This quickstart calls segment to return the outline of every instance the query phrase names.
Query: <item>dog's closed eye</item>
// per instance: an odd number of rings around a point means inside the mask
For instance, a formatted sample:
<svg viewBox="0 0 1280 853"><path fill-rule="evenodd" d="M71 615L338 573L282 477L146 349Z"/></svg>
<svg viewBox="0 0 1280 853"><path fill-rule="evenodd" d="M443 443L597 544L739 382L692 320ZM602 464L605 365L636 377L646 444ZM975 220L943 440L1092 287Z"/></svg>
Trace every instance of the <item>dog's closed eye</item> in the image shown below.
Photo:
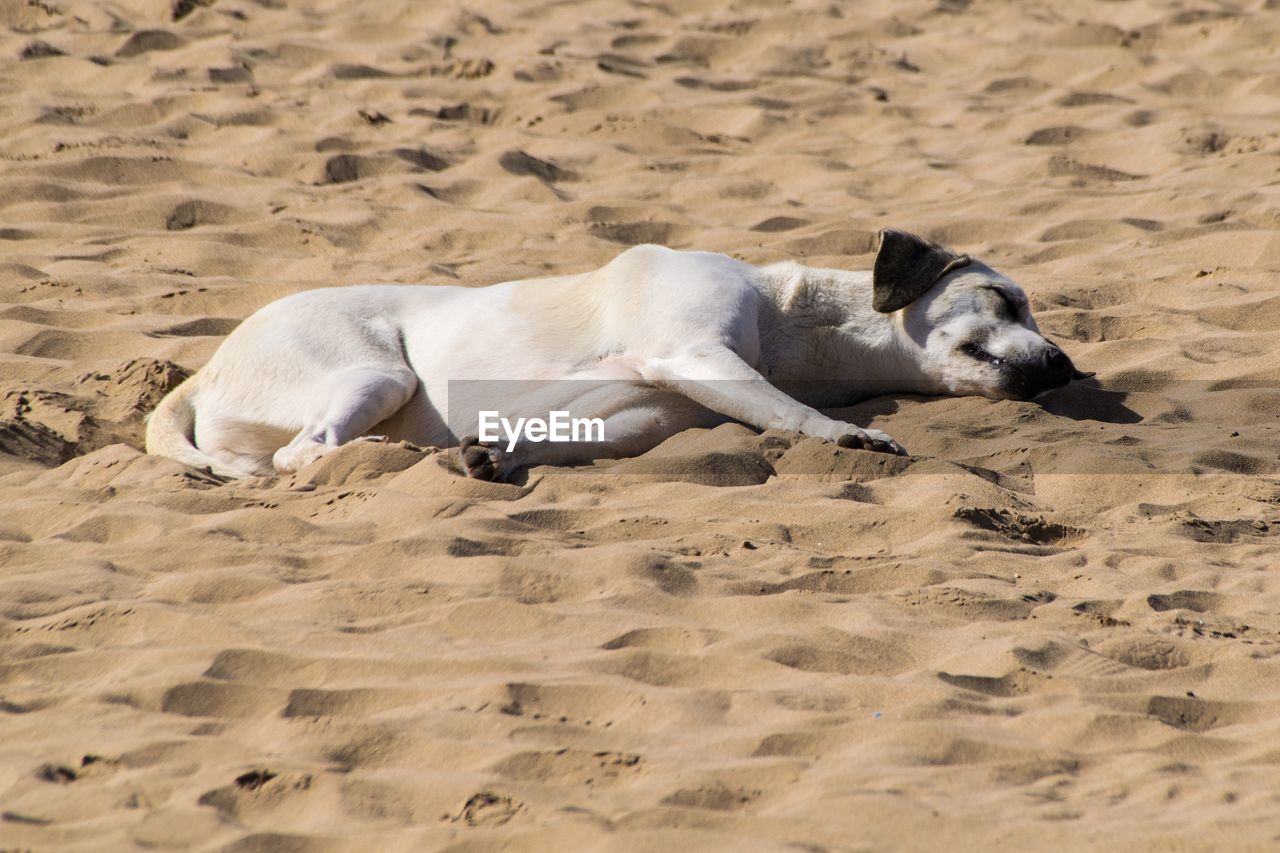
<svg viewBox="0 0 1280 853"><path fill-rule="evenodd" d="M968 357L994 365L998 365L1002 363L1002 359L984 350L977 344L971 341L963 343L957 348L959 352Z"/></svg>

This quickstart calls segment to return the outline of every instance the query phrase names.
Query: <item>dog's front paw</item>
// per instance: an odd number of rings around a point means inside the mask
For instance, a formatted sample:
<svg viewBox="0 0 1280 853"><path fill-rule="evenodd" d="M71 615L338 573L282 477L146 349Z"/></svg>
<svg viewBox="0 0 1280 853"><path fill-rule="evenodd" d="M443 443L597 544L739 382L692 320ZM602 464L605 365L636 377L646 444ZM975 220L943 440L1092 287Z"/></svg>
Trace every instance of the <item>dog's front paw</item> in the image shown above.
<svg viewBox="0 0 1280 853"><path fill-rule="evenodd" d="M908 455L906 450L897 442L885 433L877 430L857 430L840 436L836 441L837 445L841 447L860 449L903 456Z"/></svg>
<svg viewBox="0 0 1280 853"><path fill-rule="evenodd" d="M466 476L474 479L497 482L503 480L504 474L501 452L498 448L481 443L478 437L470 436L463 439L459 448L461 463Z"/></svg>

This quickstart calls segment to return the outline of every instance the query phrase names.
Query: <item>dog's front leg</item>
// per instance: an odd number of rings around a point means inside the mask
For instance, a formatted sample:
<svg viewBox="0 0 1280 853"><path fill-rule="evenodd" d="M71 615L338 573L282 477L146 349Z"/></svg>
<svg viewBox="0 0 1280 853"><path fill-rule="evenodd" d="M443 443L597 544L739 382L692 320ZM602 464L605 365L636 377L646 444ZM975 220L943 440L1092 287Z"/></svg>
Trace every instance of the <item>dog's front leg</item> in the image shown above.
<svg viewBox="0 0 1280 853"><path fill-rule="evenodd" d="M658 386L675 390L709 409L759 429L784 429L826 439L847 447L858 447L876 451L906 455L906 451L888 435L878 430L863 429L849 423L832 419L792 398L771 384L755 369L727 347L716 347L690 351L673 357L647 359L640 368L644 379Z"/></svg>

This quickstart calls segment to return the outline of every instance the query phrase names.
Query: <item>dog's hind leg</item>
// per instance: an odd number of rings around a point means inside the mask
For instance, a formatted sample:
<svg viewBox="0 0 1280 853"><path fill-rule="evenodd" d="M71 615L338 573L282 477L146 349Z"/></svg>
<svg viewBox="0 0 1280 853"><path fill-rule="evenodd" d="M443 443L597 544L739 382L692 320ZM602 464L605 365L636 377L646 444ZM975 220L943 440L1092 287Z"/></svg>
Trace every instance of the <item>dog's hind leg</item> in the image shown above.
<svg viewBox="0 0 1280 853"><path fill-rule="evenodd" d="M278 472L285 473L296 471L345 443L362 436L367 431L399 410L413 395L417 387L417 376L407 368L401 371L386 367L363 366L343 369L327 376L323 388L317 388L314 413L290 443L276 451L272 459L273 465Z"/></svg>

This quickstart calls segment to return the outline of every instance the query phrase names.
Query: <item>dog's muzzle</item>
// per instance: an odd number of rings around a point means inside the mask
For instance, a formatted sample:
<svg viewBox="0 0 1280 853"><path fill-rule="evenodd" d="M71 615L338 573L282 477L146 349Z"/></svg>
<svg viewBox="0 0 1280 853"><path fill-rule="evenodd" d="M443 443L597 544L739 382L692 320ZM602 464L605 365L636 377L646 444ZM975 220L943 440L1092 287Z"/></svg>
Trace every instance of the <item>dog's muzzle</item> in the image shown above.
<svg viewBox="0 0 1280 853"><path fill-rule="evenodd" d="M1024 399L1030 399L1044 392L1067 385L1074 379L1083 379L1094 375L1077 370L1067 355L1057 346L1050 344L1031 360L1014 365L1017 375L1013 377L1018 395Z"/></svg>

